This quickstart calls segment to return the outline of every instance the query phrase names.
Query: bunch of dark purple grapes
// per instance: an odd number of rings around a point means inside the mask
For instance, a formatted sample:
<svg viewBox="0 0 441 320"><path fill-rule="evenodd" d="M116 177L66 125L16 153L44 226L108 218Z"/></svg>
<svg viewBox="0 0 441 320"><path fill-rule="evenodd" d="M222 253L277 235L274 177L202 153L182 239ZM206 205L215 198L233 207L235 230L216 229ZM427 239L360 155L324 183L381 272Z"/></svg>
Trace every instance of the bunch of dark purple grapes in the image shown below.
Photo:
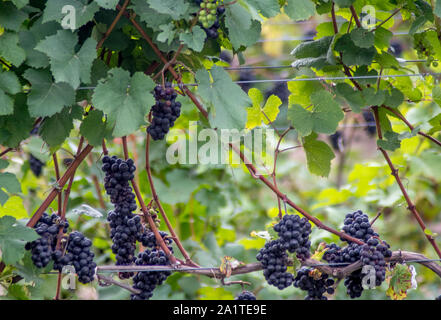
<svg viewBox="0 0 441 320"><path fill-rule="evenodd" d="M248 291L243 291L234 299L237 300L257 300L255 295L252 292Z"/></svg>
<svg viewBox="0 0 441 320"><path fill-rule="evenodd" d="M170 271L143 271L136 274L133 279L134 283L133 288L138 290L141 292L138 294L132 294L131 297L132 300L147 300L151 298L153 294L155 288L163 283L171 273ZM149 266L162 265L160 266L170 265L170 261L162 250L158 249L147 249L143 252L140 252L135 262L136 266Z"/></svg>
<svg viewBox="0 0 441 320"><path fill-rule="evenodd" d="M293 282L293 275L287 271L288 257L285 247L281 241L278 239L266 243L264 247L259 252L255 258L262 264L264 276L268 283L276 287L280 290L282 290L290 286Z"/></svg>
<svg viewBox="0 0 441 320"><path fill-rule="evenodd" d="M164 87L160 85L157 85L154 90L154 95L156 102L152 109L153 118L151 124L147 129L148 134L149 133L153 140L162 140L172 127L173 127L176 120L180 115L181 111L181 103L175 101L177 94L173 88L171 82L166 82Z"/></svg>
<svg viewBox="0 0 441 320"><path fill-rule="evenodd" d="M309 253L311 242L310 243L309 238L311 231L311 225L306 218L301 218L297 215L289 215L287 214L274 226L274 230L278 233L280 242L283 245L284 249L291 253L296 253L299 258L304 259L310 257L310 251Z"/></svg>
<svg viewBox="0 0 441 320"><path fill-rule="evenodd" d="M57 240L57 236L59 232L60 228L63 228L63 233L67 232L69 225L67 221L60 219L59 215L53 214L49 216L47 213L43 213L43 214L38 221L34 227L35 230L40 237L34 241L26 243L25 249L31 251L31 258L34 264L38 268L42 268L46 267L51 260L56 247Z"/></svg>
<svg viewBox="0 0 441 320"><path fill-rule="evenodd" d="M304 267L298 271L293 284L296 287L308 293L305 300L327 300L327 296L324 296L325 293L330 294L334 294L334 280L330 278L327 274L323 273L318 276L311 275L313 269Z"/></svg>
<svg viewBox="0 0 441 320"><path fill-rule="evenodd" d="M141 242L144 247L152 249L155 249L159 247L159 245L157 242L155 235L152 231L149 230L144 232L141 236L139 240L139 242ZM162 231L159 231L160 236L161 236L164 241L164 242L170 251L173 252L173 250L172 246L173 240L169 238L167 233Z"/></svg>
<svg viewBox="0 0 441 320"><path fill-rule="evenodd" d="M86 237L81 232L75 231L69 234L67 245L64 254L62 250L57 250L53 252L54 265L54 269L61 272L64 266L73 265L78 277L78 281L85 284L93 281L97 264L93 261L94 255L91 249L92 241Z"/></svg>
<svg viewBox="0 0 441 320"><path fill-rule="evenodd" d="M135 259L136 241L142 238L142 229L141 218L133 213L137 208L135 196L128 182L133 179L136 168L132 159L125 160L119 159L115 156L106 156L102 158L103 164L102 169L105 173L104 184L106 191L114 205L114 210L109 212L107 219L111 227L110 236L113 242L112 251L116 256L116 265L131 265ZM133 276L133 273L121 273L119 277L126 278Z"/></svg>

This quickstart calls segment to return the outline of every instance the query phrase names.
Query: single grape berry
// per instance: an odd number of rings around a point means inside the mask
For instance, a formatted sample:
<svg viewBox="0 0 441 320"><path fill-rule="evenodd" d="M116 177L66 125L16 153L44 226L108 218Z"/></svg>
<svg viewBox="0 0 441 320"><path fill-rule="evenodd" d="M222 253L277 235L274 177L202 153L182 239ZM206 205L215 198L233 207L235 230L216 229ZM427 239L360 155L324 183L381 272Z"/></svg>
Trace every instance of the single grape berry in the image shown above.
<svg viewBox="0 0 441 320"><path fill-rule="evenodd" d="M252 292L248 291L243 291L234 299L237 300L257 300L255 296Z"/></svg>
<svg viewBox="0 0 441 320"><path fill-rule="evenodd" d="M172 127L173 127L176 120L180 115L181 111L181 103L175 101L177 94L173 88L171 83L167 82L164 87L160 85L157 85L154 90L154 95L156 102L152 109L153 118L151 123L147 130L153 140L162 140Z"/></svg>

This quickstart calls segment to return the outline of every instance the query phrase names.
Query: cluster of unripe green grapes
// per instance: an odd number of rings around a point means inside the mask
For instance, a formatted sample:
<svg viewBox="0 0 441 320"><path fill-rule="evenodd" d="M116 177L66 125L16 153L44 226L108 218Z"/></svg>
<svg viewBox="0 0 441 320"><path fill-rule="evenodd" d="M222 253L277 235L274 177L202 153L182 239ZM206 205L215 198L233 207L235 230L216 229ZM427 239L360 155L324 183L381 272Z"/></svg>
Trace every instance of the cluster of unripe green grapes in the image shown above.
<svg viewBox="0 0 441 320"><path fill-rule="evenodd" d="M433 46L427 38L425 33L416 33L414 36L414 47L418 54L419 58L426 58L426 66L428 67L432 66L434 67L438 67L438 62L436 61L435 60L434 56L435 54Z"/></svg>
<svg viewBox="0 0 441 320"><path fill-rule="evenodd" d="M204 28L208 28L213 25L216 21L217 17L217 13L218 3L216 0L212 1L213 0L203 0L200 4L200 9L198 17L199 21L202 25Z"/></svg>

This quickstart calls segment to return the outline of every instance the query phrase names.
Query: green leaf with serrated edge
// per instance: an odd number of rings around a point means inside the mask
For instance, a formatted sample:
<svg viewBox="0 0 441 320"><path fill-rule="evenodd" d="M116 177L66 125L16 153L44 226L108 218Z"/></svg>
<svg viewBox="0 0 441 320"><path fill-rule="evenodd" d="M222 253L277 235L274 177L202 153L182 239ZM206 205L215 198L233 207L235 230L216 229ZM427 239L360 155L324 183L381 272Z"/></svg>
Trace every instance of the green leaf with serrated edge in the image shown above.
<svg viewBox="0 0 441 320"><path fill-rule="evenodd" d="M19 196L11 196L6 202L3 206L0 206L0 217L8 215L13 217L16 219L21 219L28 218L28 214L25 207L24 208L23 199Z"/></svg>
<svg viewBox="0 0 441 320"><path fill-rule="evenodd" d="M45 271L44 269L37 268L34 264L31 258L32 255L30 251L26 251L23 258L23 264L14 265L16 266L18 275L19 275L24 278L26 282L33 282L37 284L38 284L45 280L40 278L41 273ZM51 270L46 270L49 271Z"/></svg>
<svg viewBox="0 0 441 320"><path fill-rule="evenodd" d="M180 36L180 41L181 41L185 44L191 49L197 52L199 52L203 49L206 37L207 37L205 32L198 26L194 26L192 29L191 33L181 33Z"/></svg>
<svg viewBox="0 0 441 320"><path fill-rule="evenodd" d="M271 95L267 100L263 109L264 114L265 112L264 118L263 120L265 124L269 124L269 122L273 122L276 120L277 116L279 113L279 108L282 103L282 102L279 97L275 95Z"/></svg>
<svg viewBox="0 0 441 320"><path fill-rule="evenodd" d="M227 72L221 67L215 65L209 72L205 69L201 69L196 72L196 79L198 83L198 92L204 101L214 107L214 112L211 112L209 116L210 124L214 127L221 129L244 129L246 122L246 107L251 105L250 99L244 91L236 84L232 80ZM210 79L210 73L213 80L213 83Z"/></svg>
<svg viewBox="0 0 441 320"><path fill-rule="evenodd" d="M19 33L19 43L21 47L25 50L26 54L26 64L32 67L37 68L44 68L49 66L49 58L43 53L36 50L35 51L35 47L39 41L43 39L48 36L55 34L61 27L59 24L53 21L46 23L42 24L42 18L39 18L34 22L29 30L24 30Z"/></svg>
<svg viewBox="0 0 441 320"><path fill-rule="evenodd" d="M376 51L375 47L365 48L360 48L355 45L351 38L351 34L345 34L336 41L334 49L337 51L342 53L343 59L343 63L347 65L370 65L372 62L375 55Z"/></svg>
<svg viewBox="0 0 441 320"><path fill-rule="evenodd" d="M23 226L16 221L16 219L10 216L5 216L0 219L0 248L2 252L2 259L5 264L14 264L20 260L23 256L25 251L24 247L26 242L36 240L39 236L33 229Z"/></svg>
<svg viewBox="0 0 441 320"><path fill-rule="evenodd" d="M2 90L0 90L0 116L5 115L9 115L13 113L13 99Z"/></svg>
<svg viewBox="0 0 441 320"><path fill-rule="evenodd" d="M329 175L331 166L331 160L335 158L335 156L332 150L325 142L317 140L317 133L313 133L305 138L304 139L303 147L305 151L307 160L307 165L310 172L319 176L326 177Z"/></svg>
<svg viewBox="0 0 441 320"><path fill-rule="evenodd" d="M145 116L154 103L154 99L151 93L155 85L151 78L140 72L136 72L131 78L129 72L120 68L116 68L109 71L106 79L101 80L95 89L92 99L93 104L95 108L102 111L107 115L109 123L114 124L113 136L117 137L121 137L132 133L145 123Z"/></svg>
<svg viewBox="0 0 441 320"><path fill-rule="evenodd" d="M14 110L13 114L5 116L0 116L0 145L14 148L18 146L21 141L29 137L29 133L32 129L33 125L33 120L28 113L28 109L26 101L26 94L17 94L15 97L14 106Z"/></svg>
<svg viewBox="0 0 441 320"><path fill-rule="evenodd" d="M3 73L0 69L0 90L2 90L7 93L12 94L16 94L21 91L21 86L19 81L18 78L14 72L10 71L3 71Z"/></svg>
<svg viewBox="0 0 441 320"><path fill-rule="evenodd" d="M399 138L399 134L396 133L391 131L388 131L383 134L383 140L377 140L377 145L381 148L382 148L386 150L393 151L401 147L401 142Z"/></svg>
<svg viewBox="0 0 441 320"><path fill-rule="evenodd" d="M8 172L6 173L0 173L0 205L4 205L6 202L8 198L7 194L1 189L5 189L8 193L12 194L21 192L21 187L20 183L14 174Z"/></svg>
<svg viewBox="0 0 441 320"><path fill-rule="evenodd" d="M67 16L68 12L64 13L63 11L63 7L68 6L73 6L75 10L73 11L75 14L75 30L79 29L83 25L92 20L95 14L99 9L98 4L94 1L89 4L85 4L82 0L47 0L45 9L43 15L43 22L54 21L60 22Z"/></svg>
<svg viewBox="0 0 441 320"><path fill-rule="evenodd" d="M103 121L103 113L97 110L93 110L89 112L87 117L83 121L80 127L80 132L87 140L90 144L96 147L101 145L104 138L106 134L106 122Z"/></svg>
<svg viewBox="0 0 441 320"><path fill-rule="evenodd" d="M78 37L70 31L66 30L60 30L56 35L50 36L39 42L35 48L37 50L46 54L50 59L51 69L56 82L62 82L69 83L75 90L79 86L81 82L87 84L90 82L90 74L93 60L96 58L96 48L97 42L91 38L87 39L79 51L75 53L75 47L78 41Z"/></svg>
<svg viewBox="0 0 441 320"><path fill-rule="evenodd" d="M288 0L286 6L284 7L284 11L292 20L297 21L302 20L306 20L315 15L316 12L314 3L310 0Z"/></svg>
<svg viewBox="0 0 441 320"><path fill-rule="evenodd" d="M378 27L373 33L375 38L374 42L376 47L379 49L384 51L389 49L390 45L390 41L393 37L393 33L390 31L382 27Z"/></svg>
<svg viewBox="0 0 441 320"><path fill-rule="evenodd" d="M356 90L348 84L346 83L341 83L337 84L336 89L337 94L345 98L345 99L351 107L351 108L354 112L359 113L363 108L367 106L366 100L364 99L363 92Z"/></svg>
<svg viewBox="0 0 441 320"><path fill-rule="evenodd" d="M281 99L274 95L271 95L266 102L262 110L263 95L259 89L252 88L247 92L253 104L251 108L247 108L247 118L246 129L252 129L256 127L261 126L263 120L264 124L269 124L269 121L272 122L276 119L279 112L279 106L282 104Z"/></svg>
<svg viewBox="0 0 441 320"><path fill-rule="evenodd" d="M356 1L354 0L334 0L335 4L336 4L341 8L347 8L351 6Z"/></svg>
<svg viewBox="0 0 441 320"><path fill-rule="evenodd" d="M292 93L289 97L289 104L299 104L305 108L311 104L311 100L310 98L313 92L319 91L323 89L319 82L315 81L290 81L286 84L288 85L288 90ZM308 78L306 75L295 78L298 79Z"/></svg>
<svg viewBox="0 0 441 320"><path fill-rule="evenodd" d="M38 117L51 116L60 111L66 106L74 105L75 97L75 93L73 88L66 83L54 83L51 78L51 73L47 70L41 70L27 69L23 76L31 83L32 87L31 91L28 96L29 113L34 117Z"/></svg>
<svg viewBox="0 0 441 320"><path fill-rule="evenodd" d="M167 14L171 16L174 20L178 20L182 18L186 18L186 14L189 6L187 2L182 1L168 0L149 0L148 4L149 2L150 7L159 13L163 14Z"/></svg>
<svg viewBox="0 0 441 320"><path fill-rule="evenodd" d="M11 0L15 5L18 9L20 9L27 5L29 2L29 0Z"/></svg>
<svg viewBox="0 0 441 320"><path fill-rule="evenodd" d="M413 22L409 30L409 35L414 35L419 29L423 27L426 22L428 21L425 16L418 16Z"/></svg>
<svg viewBox="0 0 441 320"><path fill-rule="evenodd" d="M412 286L411 279L412 281L412 274L408 266L404 264L397 264L392 270L388 270L387 275L389 286L388 290L386 291L386 295L390 297L391 299L396 300L402 300L407 296L407 292Z"/></svg>
<svg viewBox="0 0 441 320"><path fill-rule="evenodd" d="M361 79L357 79L357 82L362 85L373 84L375 84L377 80L378 72L374 69L368 70L368 67L366 66L360 66L358 67L357 67L354 73L354 77L357 76L371 76L372 78Z"/></svg>
<svg viewBox="0 0 441 320"><path fill-rule="evenodd" d="M239 3L235 3L226 7L225 18L225 24L228 31L228 37L234 49L238 49L242 46L249 46L255 43L259 39L261 30L261 24L257 21L253 21L250 13L243 7Z"/></svg>
<svg viewBox="0 0 441 320"><path fill-rule="evenodd" d="M26 57L25 51L19 46L19 39L18 34L6 31L0 35L0 54L3 58L12 63L16 67L20 66Z"/></svg>
<svg viewBox="0 0 441 320"><path fill-rule="evenodd" d="M360 48L369 48L373 46L375 38L374 33L369 31L369 30L362 28L355 28L350 34L352 40L355 45Z"/></svg>
<svg viewBox="0 0 441 320"><path fill-rule="evenodd" d="M52 150L56 149L59 145L61 145L70 134L70 132L73 128L73 115L70 108L64 108L63 111L56 114L50 117L45 119L41 125L39 132L40 135L46 143L50 146Z"/></svg>
<svg viewBox="0 0 441 320"><path fill-rule="evenodd" d="M386 105L392 108L396 108L400 106L403 102L404 101L404 97L403 93L399 90L395 88L392 88L389 93L386 94L386 99L384 103Z"/></svg>
<svg viewBox="0 0 441 320"><path fill-rule="evenodd" d="M324 37L320 39L313 41L304 42L300 44L292 50L291 54L297 59L308 58L316 58L321 57L326 55L331 44L333 40L333 37Z"/></svg>
<svg viewBox="0 0 441 320"><path fill-rule="evenodd" d="M157 40L160 42L167 43L167 45L170 45L173 41L175 37L176 33L176 30L174 25L172 24L167 24L159 26L159 28L161 31L157 36Z"/></svg>
<svg viewBox="0 0 441 320"><path fill-rule="evenodd" d="M147 1L143 0L132 0L131 3L130 8L134 9L134 10L141 21L145 22L149 27L155 31L159 31L159 26L167 24L172 22L172 17L168 14L162 14L151 8Z"/></svg>
<svg viewBox="0 0 441 320"><path fill-rule="evenodd" d="M280 11L280 7L278 3L278 0L247 0L247 3L254 7L259 13L265 17L269 18L274 16L278 14Z"/></svg>
<svg viewBox="0 0 441 320"><path fill-rule="evenodd" d="M393 68L397 69L401 67L400 66L398 60L392 55L384 51L380 53L377 53L375 56L375 61L384 69L389 68Z"/></svg>
<svg viewBox="0 0 441 320"><path fill-rule="evenodd" d="M12 3L8 2L0 2L0 26L8 30L18 31L23 22L27 19L27 14L22 11L18 10Z"/></svg>
<svg viewBox="0 0 441 320"><path fill-rule="evenodd" d="M115 9L117 4L118 4L119 0L95 0L95 1L99 6L104 8L107 9Z"/></svg>
<svg viewBox="0 0 441 320"><path fill-rule="evenodd" d="M299 135L304 136L310 135L314 127L314 123L312 117L312 113L306 110L300 105L294 104L289 107L287 113L288 120L292 121L293 126L297 131Z"/></svg>

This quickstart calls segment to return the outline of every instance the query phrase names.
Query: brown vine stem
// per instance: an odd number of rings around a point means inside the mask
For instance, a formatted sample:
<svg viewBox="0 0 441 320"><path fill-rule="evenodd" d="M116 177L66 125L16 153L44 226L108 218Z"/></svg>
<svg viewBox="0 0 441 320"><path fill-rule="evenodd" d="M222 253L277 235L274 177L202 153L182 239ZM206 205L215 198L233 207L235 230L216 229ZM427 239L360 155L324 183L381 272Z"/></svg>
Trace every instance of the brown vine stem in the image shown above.
<svg viewBox="0 0 441 320"><path fill-rule="evenodd" d="M399 8L398 8L386 19L380 23L380 24L370 31L370 32L374 32L388 21L401 11L402 7L401 7Z"/></svg>
<svg viewBox="0 0 441 320"><path fill-rule="evenodd" d="M156 240L168 258L169 258L172 265L176 265L177 261L176 259L167 246L164 242L163 239L159 233L157 228L145 204L141 193L135 180L132 178L131 183L133 188L137 199L140 204L143 214L145 219L146 218L150 227L150 228L155 235ZM125 135L122 139L124 154L126 161L129 157L127 145L127 138Z"/></svg>
<svg viewBox="0 0 441 320"><path fill-rule="evenodd" d="M99 282L100 285L107 284L116 285L134 294L139 294L142 292L139 290L134 288L127 284L117 281L110 277L102 276L104 275L98 275L97 273L97 278Z"/></svg>
<svg viewBox="0 0 441 320"><path fill-rule="evenodd" d="M74 160L68 168L62 177L57 181L56 185L40 206L36 211L28 222L26 226L33 227L37 222L43 214L43 213L49 206L55 198L58 193L58 189L63 188L67 182L69 178L73 175L78 166L81 164L84 159L90 152L94 147L88 144Z"/></svg>
<svg viewBox="0 0 441 320"><path fill-rule="evenodd" d="M415 130L414 129L414 127L401 113L394 109L390 107L383 105L382 106L382 107L387 109L388 110L396 116L408 126L411 131ZM418 131L418 134L428 139L436 144L441 147L441 141L440 141L433 137L421 131Z"/></svg>
<svg viewBox="0 0 441 320"><path fill-rule="evenodd" d="M262 175L257 176L257 171L252 164L246 164L247 167L251 174L259 179L263 182L278 196L285 202L315 224L320 228L353 242L360 244L364 244L365 243L344 233L340 232L325 225L318 219L310 215L304 210L299 207ZM126 13L124 15L129 19L142 36L149 44L160 59L165 63L168 61L152 41L151 39L137 23ZM181 83L183 90L196 106L205 118L208 118L208 113L195 96L188 88ZM173 76L177 81L181 81L178 75L172 67L169 67L169 70ZM245 163L251 163L244 160L245 158L242 152L236 149L235 152L238 153L241 159ZM234 145L230 145L234 150ZM117 8L121 8L118 5Z"/></svg>
<svg viewBox="0 0 441 320"><path fill-rule="evenodd" d="M6 149L0 153L0 158L7 154L9 152L13 150L13 148L8 148Z"/></svg>
<svg viewBox="0 0 441 320"><path fill-rule="evenodd" d="M378 148L383 155L391 170L391 174L395 179L408 205L407 209L412 213L414 217L417 221L429 242L430 242L439 257L441 258L441 251L438 246L434 238L430 235L426 233L426 226L417 210L415 205L410 198L405 188L399 175L398 171L393 164L386 150L378 146ZM378 106L372 107L376 123L378 137L380 140L384 138L383 137L379 117L378 110Z"/></svg>
<svg viewBox="0 0 441 320"><path fill-rule="evenodd" d="M400 263L413 262L421 264L431 270L441 278L441 265L429 259L422 254L405 251L394 251L391 257L384 259L390 263ZM362 262L358 261L344 267L335 267L310 258L309 258L300 262L304 266L313 267L325 273L337 278L344 278L362 267ZM212 278L221 279L225 278L225 274L218 267L208 268L190 268L180 267L172 270L172 271L206 276ZM258 262L239 266L232 270L231 275L246 274L262 270L262 265ZM133 266L100 266L96 269L98 273L133 271L134 270ZM140 272L147 271L160 271L169 270L170 266L136 266L136 270Z"/></svg>
<svg viewBox="0 0 441 320"><path fill-rule="evenodd" d="M155 188L152 176L149 158L150 140L150 136L147 132L146 139L146 143L145 168L147 172L148 180L153 198L156 204L161 215L177 245L185 260L186 264L197 267L197 265L193 262L185 249L180 241L165 212L160 201ZM151 122L151 114L149 117Z"/></svg>
<svg viewBox="0 0 441 320"><path fill-rule="evenodd" d="M125 11L127 7L130 2L130 0L126 0L115 18L109 28L106 32L104 36L99 42L97 45L96 50L100 49L105 41L111 33L115 27L118 22ZM111 53L109 50L109 54Z"/></svg>
<svg viewBox="0 0 441 320"><path fill-rule="evenodd" d="M58 275L57 283L56 292L54 299L55 300L59 300L61 291L61 280L62 280L61 276L61 272L59 272ZM60 173L58 164L58 160L55 152L53 154L53 158L55 171L57 182L60 178ZM58 210L57 214L61 217L62 205L62 194L60 189L58 192ZM57 243L58 245L58 239L60 238L60 234L58 234Z"/></svg>
<svg viewBox="0 0 441 320"><path fill-rule="evenodd" d="M353 5L351 5L350 8L351 13L358 28L360 28L362 26L355 9Z"/></svg>

